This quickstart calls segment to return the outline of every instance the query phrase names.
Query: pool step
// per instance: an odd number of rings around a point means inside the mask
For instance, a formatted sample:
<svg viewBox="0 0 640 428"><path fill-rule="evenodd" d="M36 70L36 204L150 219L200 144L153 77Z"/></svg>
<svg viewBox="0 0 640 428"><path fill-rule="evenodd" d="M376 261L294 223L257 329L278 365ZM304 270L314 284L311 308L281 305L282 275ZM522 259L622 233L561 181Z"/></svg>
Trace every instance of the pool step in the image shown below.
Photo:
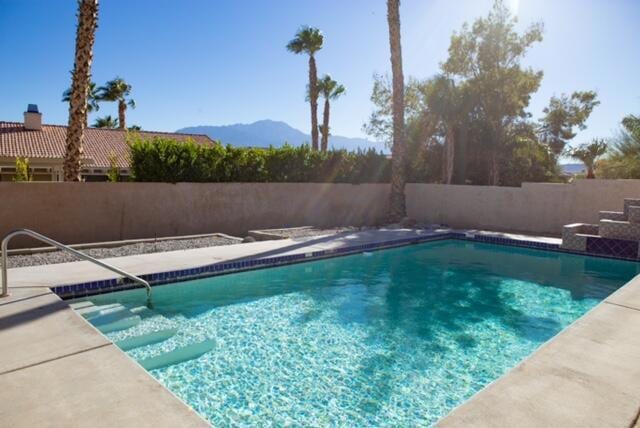
<svg viewBox="0 0 640 428"><path fill-rule="evenodd" d="M125 351L140 347L154 344L162 342L174 336L178 332L177 328L171 328L169 329L159 330L137 336L132 337L117 341L115 343L118 347Z"/></svg>
<svg viewBox="0 0 640 428"><path fill-rule="evenodd" d="M628 221L600 220L599 225L599 233L601 237L606 238L637 241L640 241L640 223L632 223Z"/></svg>
<svg viewBox="0 0 640 428"><path fill-rule="evenodd" d="M83 309L91 307L95 307L94 303L90 301L82 301L78 302L73 302L69 303L69 306L73 309L77 311L81 309Z"/></svg>
<svg viewBox="0 0 640 428"><path fill-rule="evenodd" d="M629 208L633 206L637 206L640 207L640 199L632 198L625 198L624 201L624 213L627 217L629 214Z"/></svg>
<svg viewBox="0 0 640 428"><path fill-rule="evenodd" d="M133 313L130 310L123 306L121 306L117 308L110 308L104 311L99 311L96 315L88 317L87 318L88 321L95 326L99 326L109 324L119 320L135 316L137 315Z"/></svg>
<svg viewBox="0 0 640 428"><path fill-rule="evenodd" d="M120 310L124 308L120 303L114 303L116 304L101 305L97 305L87 306L80 309L76 309L76 312L83 316L84 318L89 319L111 312Z"/></svg>
<svg viewBox="0 0 640 428"><path fill-rule="evenodd" d="M130 316L113 321L108 323L104 323L99 325L94 325L98 330L105 334L128 329L133 327L140 323L141 317L136 315L134 316Z"/></svg>
<svg viewBox="0 0 640 428"><path fill-rule="evenodd" d="M151 370L177 364L192 360L198 358L213 349L215 345L215 341L212 339L207 339L205 341L189 345L152 357L139 361L140 365L147 370Z"/></svg>
<svg viewBox="0 0 640 428"><path fill-rule="evenodd" d="M624 212L614 211L600 211L599 214L599 220L606 220L625 221L627 220L627 216Z"/></svg>

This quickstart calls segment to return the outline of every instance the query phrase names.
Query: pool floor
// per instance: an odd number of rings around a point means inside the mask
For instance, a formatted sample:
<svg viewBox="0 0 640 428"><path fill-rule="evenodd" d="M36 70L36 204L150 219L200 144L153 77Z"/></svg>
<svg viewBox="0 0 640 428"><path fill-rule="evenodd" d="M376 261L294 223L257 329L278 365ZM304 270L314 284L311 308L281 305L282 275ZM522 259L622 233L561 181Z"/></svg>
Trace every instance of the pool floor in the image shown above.
<svg viewBox="0 0 640 428"><path fill-rule="evenodd" d="M496 379L639 272L637 263L510 247L448 240L287 266L226 275L154 288L154 309L140 308L144 291L134 290L85 298L104 310L90 319L158 380L216 426L242 425L365 426L423 426L432 424L490 382ZM125 318L108 314L123 307L133 316ZM156 339L136 342L141 336Z"/></svg>

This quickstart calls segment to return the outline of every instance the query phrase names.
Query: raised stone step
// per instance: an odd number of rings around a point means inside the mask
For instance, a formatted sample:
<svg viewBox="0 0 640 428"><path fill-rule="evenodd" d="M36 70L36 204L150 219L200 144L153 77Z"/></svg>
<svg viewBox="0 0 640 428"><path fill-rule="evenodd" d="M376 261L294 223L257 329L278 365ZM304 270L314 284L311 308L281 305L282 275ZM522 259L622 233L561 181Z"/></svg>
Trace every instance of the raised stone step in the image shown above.
<svg viewBox="0 0 640 428"><path fill-rule="evenodd" d="M215 346L215 342L213 339L209 339L202 342L185 346L163 354L145 359L138 362L147 370L151 370L177 364L198 358L211 350Z"/></svg>
<svg viewBox="0 0 640 428"><path fill-rule="evenodd" d="M599 235L604 238L608 238L625 240L636 241L640 241L640 223L633 223L626 221L605 220L601 220L599 224Z"/></svg>
<svg viewBox="0 0 640 428"><path fill-rule="evenodd" d="M167 329L155 331L138 336L136 336L121 340L116 342L116 345L124 351L127 351L136 348L153 344L162 342L174 336L178 332L177 328L170 328L172 329Z"/></svg>
<svg viewBox="0 0 640 428"><path fill-rule="evenodd" d="M586 251L587 237L590 236L598 235L599 227L598 225L582 223L576 223L563 226L562 241L561 248L574 251Z"/></svg>
<svg viewBox="0 0 640 428"><path fill-rule="evenodd" d="M638 206L630 206L628 210L628 220L632 223L640 223L640 207Z"/></svg>
<svg viewBox="0 0 640 428"><path fill-rule="evenodd" d="M625 198L624 201L624 213L627 217L629 213L629 207L634 206L639 206L640 208L640 199L634 198Z"/></svg>
<svg viewBox="0 0 640 428"><path fill-rule="evenodd" d="M623 221L627 221L627 217L624 212L614 211L600 211L599 214L599 220L605 220L603 219L610 220Z"/></svg>

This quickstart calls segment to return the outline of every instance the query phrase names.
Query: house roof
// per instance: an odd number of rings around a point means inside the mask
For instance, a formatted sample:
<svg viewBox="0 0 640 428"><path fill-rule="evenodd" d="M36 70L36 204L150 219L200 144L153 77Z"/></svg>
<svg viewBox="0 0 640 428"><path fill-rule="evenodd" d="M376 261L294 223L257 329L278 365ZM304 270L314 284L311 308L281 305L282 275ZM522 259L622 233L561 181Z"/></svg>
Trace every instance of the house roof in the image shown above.
<svg viewBox="0 0 640 428"><path fill-rule="evenodd" d="M66 135L67 127L59 125L42 125L42 130L26 130L22 122L6 122L0 121L0 157L19 157L46 159L63 159L66 145ZM130 166L129 151L126 140L127 131L115 129L95 128L86 128L83 144L85 160L91 160L90 167L106 167L110 166L109 156L114 152L117 157L118 167L126 168ZM207 135L140 131L131 131L145 139L157 137L169 138L179 141L192 140L199 144L215 144Z"/></svg>

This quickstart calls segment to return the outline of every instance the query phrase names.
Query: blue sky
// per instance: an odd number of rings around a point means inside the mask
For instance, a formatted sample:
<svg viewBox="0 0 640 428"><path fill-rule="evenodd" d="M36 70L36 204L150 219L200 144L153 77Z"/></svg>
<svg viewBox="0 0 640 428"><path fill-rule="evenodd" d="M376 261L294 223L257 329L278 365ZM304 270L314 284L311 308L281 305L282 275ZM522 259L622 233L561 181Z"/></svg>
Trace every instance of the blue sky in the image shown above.
<svg viewBox="0 0 640 428"><path fill-rule="evenodd" d="M120 75L132 84L138 108L129 112L128 124L139 124L145 129L169 131L192 125L216 125L268 119L282 120L308 133L309 112L303 96L308 72L306 57L290 54L284 47L301 24L316 26L325 32L325 46L317 58L320 73L328 73L347 87L347 95L333 104L332 129L336 135L362 136L361 126L371 112L370 96L373 73L389 71L385 0L247 0L189 1L101 0L92 76L98 84ZM588 122L589 128L577 136L576 143L595 136L611 136L623 115L640 112L640 58L636 41L640 40L640 0L506 0L517 13L522 27L540 19L545 25L545 40L533 48L524 63L546 73L540 90L533 99L530 110L537 118L551 95L576 90L597 89L602 102ZM38 103L47 123L67 123L67 106L60 101L62 91L69 86L74 47L76 2L71 0L0 0L0 50L4 55L0 71L0 120L21 120L27 103ZM403 0L401 10L405 76L427 77L437 73L439 63L445 59L451 33L489 10L492 0ZM116 105L104 104L99 113L117 115Z"/></svg>

